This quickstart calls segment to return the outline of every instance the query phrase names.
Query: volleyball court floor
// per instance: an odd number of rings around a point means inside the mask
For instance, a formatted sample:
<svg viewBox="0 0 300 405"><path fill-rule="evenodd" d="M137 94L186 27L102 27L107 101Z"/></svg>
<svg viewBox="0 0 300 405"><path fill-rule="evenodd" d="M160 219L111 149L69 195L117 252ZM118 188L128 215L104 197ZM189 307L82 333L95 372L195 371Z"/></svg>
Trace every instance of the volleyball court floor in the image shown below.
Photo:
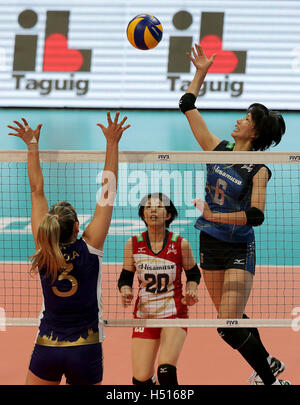
<svg viewBox="0 0 300 405"><path fill-rule="evenodd" d="M249 384L248 379L253 370L238 353L226 345L218 335L216 328L208 327L189 327L187 337L178 364L178 379L180 385L242 385ZM255 314L257 310L266 317L272 318L272 311L279 311L277 318L292 318L291 311L292 305L295 309L295 293L300 313L299 291L300 287L300 268L296 267L292 269L285 269L284 278L282 269L268 268L257 269L252 293L248 303L248 315ZM30 357L37 332L37 327L27 326L7 326L4 331L0 329L0 385L24 385ZM28 277L28 265L14 263L9 265L2 266L1 273L5 267L6 280L0 287L0 307L4 308L6 317L19 317L25 314L30 317L41 307L41 293L38 279ZM104 356L104 385L130 385L132 376L130 352L131 348L131 335L132 329L128 327L105 327L106 338L103 344ZM268 352L286 364L286 371L280 376L291 381L293 385L300 385L300 353L299 348L300 332L292 329L279 327L273 328L263 326L260 330L261 337ZM103 303L110 318L131 318L131 309L124 310L120 304L120 299L116 286L116 282L121 266L110 265L103 265ZM199 302L195 308L190 308L191 319L196 317L196 311L203 311L198 313L198 317L205 313L207 318L217 318L202 280L199 287ZM298 323L300 329L300 319Z"/></svg>

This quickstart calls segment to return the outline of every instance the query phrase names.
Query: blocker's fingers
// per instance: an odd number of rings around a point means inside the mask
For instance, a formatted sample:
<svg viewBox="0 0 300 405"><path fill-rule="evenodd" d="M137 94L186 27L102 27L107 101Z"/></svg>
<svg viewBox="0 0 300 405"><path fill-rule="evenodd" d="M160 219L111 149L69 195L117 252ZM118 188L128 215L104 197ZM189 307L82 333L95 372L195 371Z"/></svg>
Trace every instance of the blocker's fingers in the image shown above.
<svg viewBox="0 0 300 405"><path fill-rule="evenodd" d="M105 128L103 124L99 123L96 125L101 128L101 129L103 132Z"/></svg>
<svg viewBox="0 0 300 405"><path fill-rule="evenodd" d="M29 125L26 119L25 118L21 118L24 123L25 126L29 126Z"/></svg>
<svg viewBox="0 0 300 405"><path fill-rule="evenodd" d="M114 123L117 124L118 122L119 117L120 113L121 112L116 112L115 119L114 118Z"/></svg>
<svg viewBox="0 0 300 405"><path fill-rule="evenodd" d="M122 131L124 131L128 129L131 125L129 124L123 128L122 127Z"/></svg>
<svg viewBox="0 0 300 405"><path fill-rule="evenodd" d="M125 116L119 124L121 126L124 124L127 119L127 116Z"/></svg>
<svg viewBox="0 0 300 405"><path fill-rule="evenodd" d="M20 123L17 121L13 121L14 123L18 125L19 129L24 129L24 126Z"/></svg>
<svg viewBox="0 0 300 405"><path fill-rule="evenodd" d="M110 126L112 123L111 116L109 110L107 113L107 120Z"/></svg>
<svg viewBox="0 0 300 405"><path fill-rule="evenodd" d="M18 132L20 131L20 128L15 127L8 125L8 128L12 129Z"/></svg>

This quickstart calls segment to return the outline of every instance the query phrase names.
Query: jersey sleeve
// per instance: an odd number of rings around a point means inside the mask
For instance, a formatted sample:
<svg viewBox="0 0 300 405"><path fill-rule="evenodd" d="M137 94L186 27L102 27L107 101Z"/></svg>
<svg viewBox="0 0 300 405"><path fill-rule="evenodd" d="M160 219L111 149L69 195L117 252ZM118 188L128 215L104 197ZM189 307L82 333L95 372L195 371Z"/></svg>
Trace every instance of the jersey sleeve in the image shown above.
<svg viewBox="0 0 300 405"><path fill-rule="evenodd" d="M259 165L255 165L255 167L252 174L254 177L259 171L261 169L264 167L267 169L268 173L268 179L269 181L272 175L272 172L271 171L266 165L262 164L257 164Z"/></svg>
<svg viewBox="0 0 300 405"><path fill-rule="evenodd" d="M91 246L83 239L82 239L86 245L88 249L89 253L96 255L100 257L104 256L103 255L103 251L102 251Z"/></svg>

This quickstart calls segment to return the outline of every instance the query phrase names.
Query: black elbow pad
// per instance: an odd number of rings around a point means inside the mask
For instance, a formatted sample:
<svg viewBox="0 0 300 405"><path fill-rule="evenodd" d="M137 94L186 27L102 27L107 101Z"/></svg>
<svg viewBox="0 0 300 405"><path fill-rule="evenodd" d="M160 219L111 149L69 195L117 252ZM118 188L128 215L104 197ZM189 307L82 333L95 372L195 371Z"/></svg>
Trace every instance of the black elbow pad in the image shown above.
<svg viewBox="0 0 300 405"><path fill-rule="evenodd" d="M195 104L196 98L194 94L190 93L185 93L180 99L179 103L179 107L182 112L184 113L187 111L191 110L196 109Z"/></svg>
<svg viewBox="0 0 300 405"><path fill-rule="evenodd" d="M246 211L245 212L247 219L247 225L252 226L257 226L261 225L264 221L264 213L259 209L255 207L252 207Z"/></svg>

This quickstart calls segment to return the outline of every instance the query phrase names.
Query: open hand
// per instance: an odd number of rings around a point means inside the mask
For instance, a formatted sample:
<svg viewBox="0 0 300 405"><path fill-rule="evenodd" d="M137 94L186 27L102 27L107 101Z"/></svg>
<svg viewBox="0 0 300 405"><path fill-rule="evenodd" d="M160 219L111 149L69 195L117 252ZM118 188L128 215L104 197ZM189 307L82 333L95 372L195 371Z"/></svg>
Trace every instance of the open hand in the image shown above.
<svg viewBox="0 0 300 405"><path fill-rule="evenodd" d="M97 124L101 129L108 143L110 141L114 142L119 142L120 139L124 131L130 127L130 125L127 125L123 127L123 125L127 119L126 115L118 124L118 121L120 113L121 112L116 113L114 121L112 121L111 117L110 112L107 112L107 117L108 125L106 128L103 124L99 123Z"/></svg>
<svg viewBox="0 0 300 405"><path fill-rule="evenodd" d="M207 58L203 50L203 49L200 44L195 44L195 47L192 47L191 50L192 55L188 52L187 55L188 59L192 62L196 69L199 70L207 71L212 64L216 55L217 54L213 54L210 59Z"/></svg>
<svg viewBox="0 0 300 405"><path fill-rule="evenodd" d="M17 132L13 133L9 133L9 135L16 136L22 139L26 144L28 146L31 144L38 144L40 135L40 131L42 126L40 123L34 131L29 125L25 118L22 118L23 124L17 121L12 121L18 126L16 127L8 125L8 128L12 129Z"/></svg>

